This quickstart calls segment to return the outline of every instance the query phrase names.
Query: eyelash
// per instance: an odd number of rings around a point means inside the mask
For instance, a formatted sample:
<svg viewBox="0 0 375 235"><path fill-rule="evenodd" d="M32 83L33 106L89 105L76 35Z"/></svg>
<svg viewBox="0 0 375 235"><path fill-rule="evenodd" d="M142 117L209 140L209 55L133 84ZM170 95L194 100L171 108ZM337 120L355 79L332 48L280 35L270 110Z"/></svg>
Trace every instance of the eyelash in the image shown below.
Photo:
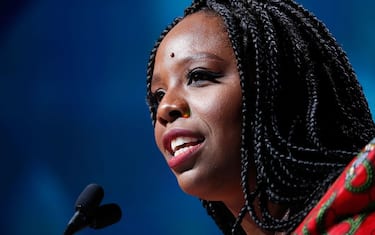
<svg viewBox="0 0 375 235"><path fill-rule="evenodd" d="M187 85L191 85L196 87L203 86L205 82L209 82L218 83L217 78L223 77L221 73L209 71L203 68L196 68L189 71L186 76L187 81ZM159 89L152 93L152 96L154 100L156 106L160 103L165 94L165 90Z"/></svg>
<svg viewBox="0 0 375 235"><path fill-rule="evenodd" d="M192 85L196 86L203 85L202 83L206 81L217 83L218 83L217 78L221 77L223 75L220 73L209 71L205 69L199 68L195 68L197 69L190 70L187 75L188 85Z"/></svg>
<svg viewBox="0 0 375 235"><path fill-rule="evenodd" d="M156 91L152 94L152 96L153 98L156 106L160 103L165 94L165 91L160 89Z"/></svg>

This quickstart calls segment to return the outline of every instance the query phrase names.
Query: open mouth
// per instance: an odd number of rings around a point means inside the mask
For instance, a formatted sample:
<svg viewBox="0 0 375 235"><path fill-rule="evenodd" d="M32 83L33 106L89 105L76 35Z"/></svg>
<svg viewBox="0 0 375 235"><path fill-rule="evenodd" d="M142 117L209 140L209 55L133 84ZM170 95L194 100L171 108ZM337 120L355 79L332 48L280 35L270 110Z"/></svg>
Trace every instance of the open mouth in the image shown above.
<svg viewBox="0 0 375 235"><path fill-rule="evenodd" d="M177 137L171 141L171 146L170 144L171 150L172 152L170 153L174 156L177 156L187 151L197 145L203 142L203 140L201 139L196 138L192 137Z"/></svg>

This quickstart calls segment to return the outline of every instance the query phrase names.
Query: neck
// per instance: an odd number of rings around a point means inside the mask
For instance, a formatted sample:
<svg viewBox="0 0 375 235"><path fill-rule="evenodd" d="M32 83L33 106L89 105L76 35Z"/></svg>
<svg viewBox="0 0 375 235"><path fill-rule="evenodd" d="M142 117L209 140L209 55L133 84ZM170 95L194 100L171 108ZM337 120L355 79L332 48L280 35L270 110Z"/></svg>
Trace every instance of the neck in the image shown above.
<svg viewBox="0 0 375 235"><path fill-rule="evenodd" d="M243 219L241 223L241 226L246 233L248 235L267 235L270 234L260 228L259 227L252 219L249 214L248 212ZM236 205L228 203L224 203L236 218L238 216L241 209L244 204L238 204Z"/></svg>
<svg viewBox="0 0 375 235"><path fill-rule="evenodd" d="M241 225L243 229L247 235L265 235L278 234L280 235L284 233L276 233L263 230L256 224L247 212L241 223ZM286 212L287 210L285 208L278 205L272 204L274 203L269 203L268 208L270 213L276 217L274 218L280 218L280 219L286 216ZM236 218L237 217L242 208L245 203L244 200L240 200L240 204L238 201L232 203L228 202L223 202ZM255 211L259 215L259 211Z"/></svg>

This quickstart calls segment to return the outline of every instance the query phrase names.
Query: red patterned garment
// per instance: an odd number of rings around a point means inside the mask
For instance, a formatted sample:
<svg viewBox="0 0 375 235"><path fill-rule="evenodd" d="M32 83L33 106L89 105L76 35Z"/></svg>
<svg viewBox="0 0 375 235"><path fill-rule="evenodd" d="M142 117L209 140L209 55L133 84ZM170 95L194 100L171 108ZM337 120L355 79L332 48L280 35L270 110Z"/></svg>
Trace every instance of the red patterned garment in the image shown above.
<svg viewBox="0 0 375 235"><path fill-rule="evenodd" d="M295 235L319 235L323 234L330 235L366 235L375 234L375 138L357 155L329 189L316 206L292 234Z"/></svg>

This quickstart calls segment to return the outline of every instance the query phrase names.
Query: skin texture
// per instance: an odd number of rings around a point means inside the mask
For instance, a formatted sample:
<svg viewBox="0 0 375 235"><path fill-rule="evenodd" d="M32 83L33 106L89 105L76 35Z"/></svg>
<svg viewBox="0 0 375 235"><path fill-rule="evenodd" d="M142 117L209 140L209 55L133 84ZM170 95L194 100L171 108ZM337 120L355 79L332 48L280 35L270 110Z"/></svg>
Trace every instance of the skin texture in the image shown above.
<svg viewBox="0 0 375 235"><path fill-rule="evenodd" d="M155 138L158 147L168 162L172 157L163 142L163 138L170 133L177 132L177 135L184 135L185 131L203 141L197 150L192 153L184 163L172 168L180 186L186 193L208 200L222 200L235 190L240 192L240 172L241 112L241 93L240 82L235 59L229 40L220 20L220 18L202 13L196 13L183 20L168 33L159 46L156 56L151 90L159 96L163 96L158 107L155 128ZM209 73L215 74L215 78L211 78ZM182 117L188 112L188 117ZM189 76L196 79L190 80Z"/></svg>
<svg viewBox="0 0 375 235"><path fill-rule="evenodd" d="M151 85L151 91L159 99L155 127L155 137L157 145L177 179L179 185L183 191L194 196L207 200L224 202L236 217L244 203L243 194L240 184L241 109L242 99L240 81L235 56L222 20L211 13L199 12L186 17L173 28L162 41L157 51ZM186 153L173 157L170 147L170 140L180 136L195 137L192 149ZM242 226L250 234L264 234L247 216L243 221ZM250 178L250 187L254 187L253 174Z"/></svg>

